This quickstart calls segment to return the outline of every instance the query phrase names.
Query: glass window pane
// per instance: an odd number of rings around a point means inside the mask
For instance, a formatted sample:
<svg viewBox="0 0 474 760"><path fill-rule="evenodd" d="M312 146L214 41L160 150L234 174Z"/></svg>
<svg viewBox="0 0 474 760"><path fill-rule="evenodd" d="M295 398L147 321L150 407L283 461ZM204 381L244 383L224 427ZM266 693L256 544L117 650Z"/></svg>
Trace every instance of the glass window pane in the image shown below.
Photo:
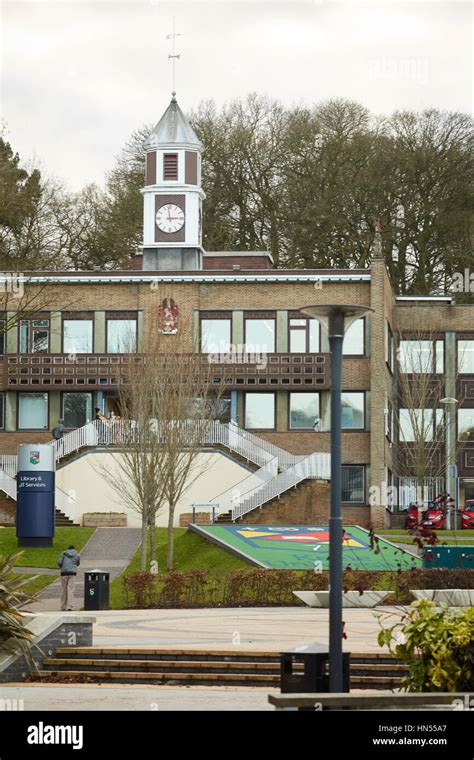
<svg viewBox="0 0 474 760"><path fill-rule="evenodd" d="M93 333L93 325L92 320L65 320L63 323L63 349L64 353L93 353L92 337Z"/></svg>
<svg viewBox="0 0 474 760"><path fill-rule="evenodd" d="M306 330L300 328L298 329L290 329L290 353L306 353Z"/></svg>
<svg viewBox="0 0 474 760"><path fill-rule="evenodd" d="M363 429L365 420L364 417L364 406L365 396L364 392L343 392L341 396L342 411L341 422L342 429Z"/></svg>
<svg viewBox="0 0 474 760"><path fill-rule="evenodd" d="M361 318L352 323L345 333L343 344L343 354L348 355L363 355L364 351L364 328L365 320Z"/></svg>
<svg viewBox="0 0 474 760"><path fill-rule="evenodd" d="M33 330L33 334L32 351L36 353L41 352L48 352L48 332L44 330Z"/></svg>
<svg viewBox="0 0 474 760"><path fill-rule="evenodd" d="M107 353L130 353L136 351L136 340L137 324L135 319L109 319L107 322Z"/></svg>
<svg viewBox="0 0 474 760"><path fill-rule="evenodd" d="M433 342L421 340L401 340L399 347L400 372L414 374L429 374L433 372Z"/></svg>
<svg viewBox="0 0 474 760"><path fill-rule="evenodd" d="M4 417L5 399L5 395L2 391L0 394L0 428L3 429L4 427Z"/></svg>
<svg viewBox="0 0 474 760"><path fill-rule="evenodd" d="M440 340L435 341L435 372L443 374L444 370L444 341Z"/></svg>
<svg viewBox="0 0 474 760"><path fill-rule="evenodd" d="M303 429L320 431L321 427L319 397L319 393L290 393L290 428L295 429Z"/></svg>
<svg viewBox="0 0 474 760"><path fill-rule="evenodd" d="M230 351L231 347L231 319L201 319L201 351L204 353L226 353Z"/></svg>
<svg viewBox="0 0 474 760"><path fill-rule="evenodd" d="M92 420L92 393L63 393L63 413L64 423L66 428L75 428L83 426Z"/></svg>
<svg viewBox="0 0 474 760"><path fill-rule="evenodd" d="M0 355L2 356L4 355L5 347L5 335L6 321L4 320L0 320Z"/></svg>
<svg viewBox="0 0 474 760"><path fill-rule="evenodd" d="M48 399L46 393L36 393L27 394L19 393L19 412L18 429L47 429L48 425Z"/></svg>
<svg viewBox="0 0 474 760"><path fill-rule="evenodd" d="M245 427L251 429L273 429L275 425L275 397L273 393L247 393L245 397Z"/></svg>
<svg viewBox="0 0 474 760"><path fill-rule="evenodd" d="M405 442L411 442L432 441L434 432L434 424L441 427L443 411L439 409L436 410L436 415L434 415L434 409L415 409L417 408L405 409L401 408L399 411L399 440Z"/></svg>
<svg viewBox="0 0 474 760"><path fill-rule="evenodd" d="M462 374L474 374L474 340L458 340L458 371Z"/></svg>
<svg viewBox="0 0 474 760"><path fill-rule="evenodd" d="M295 318L293 319L294 318L290 319L290 327L306 327L306 321L308 321L304 318L300 319Z"/></svg>
<svg viewBox="0 0 474 760"><path fill-rule="evenodd" d="M364 465L351 466L347 465L342 467L342 488L341 501L348 503L362 503L365 501L364 496Z"/></svg>
<svg viewBox="0 0 474 760"><path fill-rule="evenodd" d="M19 349L20 353L29 353L29 322L21 322L19 332Z"/></svg>
<svg viewBox="0 0 474 760"><path fill-rule="evenodd" d="M474 409L458 409L458 440L463 441L474 441Z"/></svg>
<svg viewBox="0 0 474 760"><path fill-rule="evenodd" d="M318 320L314 319L309 319L309 351L312 353L319 353L320 349L320 325Z"/></svg>
<svg viewBox="0 0 474 760"><path fill-rule="evenodd" d="M245 323L246 333L246 344L245 349L247 353L275 353L275 319L247 319Z"/></svg>

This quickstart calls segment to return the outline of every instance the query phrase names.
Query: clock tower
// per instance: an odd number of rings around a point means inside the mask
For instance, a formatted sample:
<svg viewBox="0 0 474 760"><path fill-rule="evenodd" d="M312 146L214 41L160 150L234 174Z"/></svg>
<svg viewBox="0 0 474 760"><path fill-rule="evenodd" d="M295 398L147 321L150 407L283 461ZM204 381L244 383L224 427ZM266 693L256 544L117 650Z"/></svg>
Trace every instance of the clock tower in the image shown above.
<svg viewBox="0 0 474 760"><path fill-rule="evenodd" d="M170 104L144 144L146 155L146 171L145 186L142 191L144 203L143 270L202 270L202 201L206 197L201 188L201 157L203 146L182 112L173 93Z"/></svg>

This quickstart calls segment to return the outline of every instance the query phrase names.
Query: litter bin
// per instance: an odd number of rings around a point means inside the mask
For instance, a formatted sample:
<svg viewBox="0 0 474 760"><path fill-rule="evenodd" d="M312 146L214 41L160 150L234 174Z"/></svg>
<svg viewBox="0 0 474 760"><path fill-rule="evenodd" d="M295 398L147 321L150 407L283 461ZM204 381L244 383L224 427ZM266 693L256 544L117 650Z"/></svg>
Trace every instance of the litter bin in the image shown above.
<svg viewBox="0 0 474 760"><path fill-rule="evenodd" d="M322 693L329 692L329 650L327 646L317 643L313 643L298 647L288 652L281 653L281 681L280 685L281 693ZM343 653L343 692L350 692L350 653Z"/></svg>
<svg viewBox="0 0 474 760"><path fill-rule="evenodd" d="M109 609L109 573L97 569L85 573L84 600L84 610L102 610Z"/></svg>

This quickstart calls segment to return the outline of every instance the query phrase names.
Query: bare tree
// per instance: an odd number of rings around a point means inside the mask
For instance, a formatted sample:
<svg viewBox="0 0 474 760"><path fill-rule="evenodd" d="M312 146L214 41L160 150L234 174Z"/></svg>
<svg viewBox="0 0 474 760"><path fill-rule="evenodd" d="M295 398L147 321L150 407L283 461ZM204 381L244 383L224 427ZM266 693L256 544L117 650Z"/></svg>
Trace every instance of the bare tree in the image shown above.
<svg viewBox="0 0 474 760"><path fill-rule="evenodd" d="M189 354L179 351L181 341L178 335L167 335L156 332L146 336L144 349L141 355L130 353L119 395L122 420L99 422L99 439L119 444L119 449L112 452L116 467L112 470L106 465L98 465L103 476L110 485L119 501L140 514L142 529L141 570L146 568L147 529L149 528L151 562L156 559L155 534L156 517L161 510L168 509L167 568L173 569L174 555L173 528L177 504L203 472L207 465L199 455L205 442L210 425L215 416L215 405L210 402L210 365L204 364L199 354Z"/></svg>
<svg viewBox="0 0 474 760"><path fill-rule="evenodd" d="M398 364L397 402L393 406L393 413L398 433L398 453L396 466L399 477L415 479L417 486L417 495L424 494L425 478L438 479L446 475L446 456L443 456L447 430L447 420L442 401L446 394L445 385L443 343L440 336L430 328L414 324L409 332L404 332L397 354ZM420 512L423 504L423 497L417 499Z"/></svg>

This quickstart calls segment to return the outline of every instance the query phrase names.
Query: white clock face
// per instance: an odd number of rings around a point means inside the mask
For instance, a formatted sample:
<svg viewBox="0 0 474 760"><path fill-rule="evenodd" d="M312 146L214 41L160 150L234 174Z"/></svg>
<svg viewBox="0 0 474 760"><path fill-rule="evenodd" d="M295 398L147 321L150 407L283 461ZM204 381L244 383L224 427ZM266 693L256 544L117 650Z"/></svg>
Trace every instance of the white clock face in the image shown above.
<svg viewBox="0 0 474 760"><path fill-rule="evenodd" d="M184 211L178 206L174 204L169 203L160 207L156 213L156 224L161 231L167 233L174 233L178 231L183 227L185 219Z"/></svg>

